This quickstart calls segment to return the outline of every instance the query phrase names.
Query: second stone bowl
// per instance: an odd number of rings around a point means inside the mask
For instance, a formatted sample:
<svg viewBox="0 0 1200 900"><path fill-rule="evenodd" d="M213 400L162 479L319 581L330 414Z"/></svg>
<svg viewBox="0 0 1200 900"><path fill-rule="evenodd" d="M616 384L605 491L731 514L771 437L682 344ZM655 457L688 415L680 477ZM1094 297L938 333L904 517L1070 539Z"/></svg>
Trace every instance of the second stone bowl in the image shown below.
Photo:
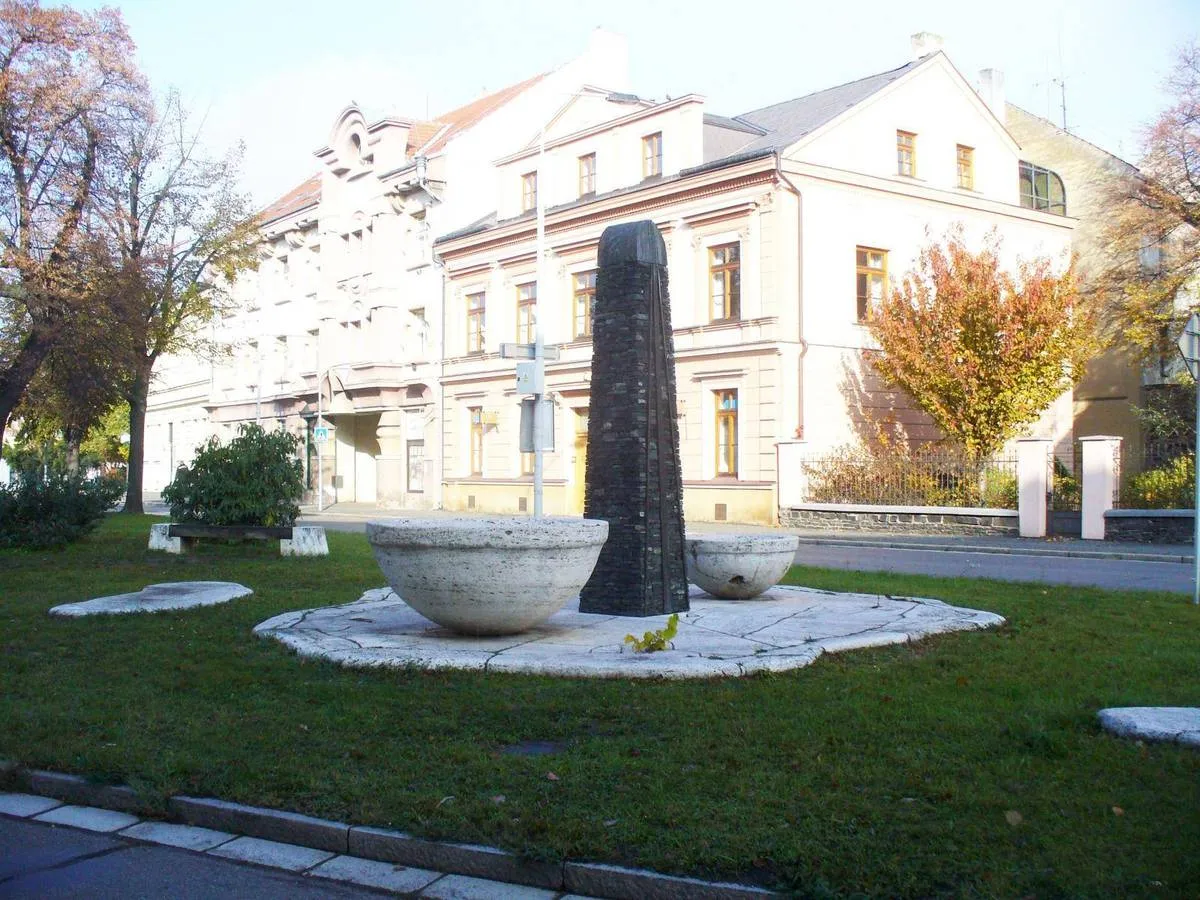
<svg viewBox="0 0 1200 900"><path fill-rule="evenodd" d="M456 632L472 635L501 635L522 632L546 620L569 599L577 595L591 575L608 533L608 522L567 517L433 517L368 521L365 532L381 569L395 593L421 615Z"/></svg>
<svg viewBox="0 0 1200 900"><path fill-rule="evenodd" d="M715 534L690 534L685 541L686 569L688 580L714 596L726 599L742 600L756 597L776 585L793 564L799 541L797 536L789 534Z"/></svg>

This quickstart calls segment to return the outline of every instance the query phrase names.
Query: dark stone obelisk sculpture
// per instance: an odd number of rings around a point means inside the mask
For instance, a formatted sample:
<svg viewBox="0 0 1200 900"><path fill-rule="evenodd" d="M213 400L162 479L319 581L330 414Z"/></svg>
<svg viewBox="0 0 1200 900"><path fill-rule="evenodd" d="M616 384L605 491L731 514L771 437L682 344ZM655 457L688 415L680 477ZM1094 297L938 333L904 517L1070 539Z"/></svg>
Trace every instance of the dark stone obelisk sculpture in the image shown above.
<svg viewBox="0 0 1200 900"><path fill-rule="evenodd" d="M585 494L585 517L609 522L609 536L590 580L581 593L580 608L582 612L637 616L661 615L688 610L688 591L685 573L681 475L672 330L670 319L665 244L654 223L647 220L607 227L600 238L593 324L593 347Z"/></svg>

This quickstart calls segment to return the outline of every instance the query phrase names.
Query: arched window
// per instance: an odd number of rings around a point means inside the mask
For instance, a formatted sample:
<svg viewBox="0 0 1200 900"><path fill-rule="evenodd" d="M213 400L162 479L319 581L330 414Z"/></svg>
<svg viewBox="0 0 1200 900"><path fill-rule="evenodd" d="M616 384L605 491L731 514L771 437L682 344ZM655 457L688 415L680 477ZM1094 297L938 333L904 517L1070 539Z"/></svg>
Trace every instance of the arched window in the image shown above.
<svg viewBox="0 0 1200 900"><path fill-rule="evenodd" d="M1019 161L1020 204L1027 208L1041 210L1060 215L1066 215L1066 205L1065 190L1061 179L1055 172L1025 161Z"/></svg>

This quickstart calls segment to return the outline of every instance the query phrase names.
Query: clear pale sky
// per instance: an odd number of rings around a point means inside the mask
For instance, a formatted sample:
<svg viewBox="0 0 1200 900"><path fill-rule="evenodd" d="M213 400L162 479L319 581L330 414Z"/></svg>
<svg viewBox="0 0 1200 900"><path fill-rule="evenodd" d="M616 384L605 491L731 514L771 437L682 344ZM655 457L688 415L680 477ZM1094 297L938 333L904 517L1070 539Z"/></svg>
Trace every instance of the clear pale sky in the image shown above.
<svg viewBox="0 0 1200 900"><path fill-rule="evenodd" d="M371 113L422 117L438 113L567 61L581 52L596 25L628 37L632 90L657 99L692 92L707 96L707 111L732 115L901 65L910 58L909 35L920 30L941 34L949 57L972 85L980 68L1003 69L1008 100L1060 124L1059 77L1066 82L1067 126L1076 134L1136 163L1139 131L1166 102L1159 86L1179 45L1200 39L1200 0L911 0L907 2L772 0L715 3L710 0L521 0L414 2L407 0L290 0L127 0L117 3L139 48L139 62L157 90L176 87L205 122L206 137L213 146L245 143L245 183L259 203L266 203L317 170L312 151L325 144L335 116L353 99ZM71 5L92 9L100 3L82 2Z"/></svg>

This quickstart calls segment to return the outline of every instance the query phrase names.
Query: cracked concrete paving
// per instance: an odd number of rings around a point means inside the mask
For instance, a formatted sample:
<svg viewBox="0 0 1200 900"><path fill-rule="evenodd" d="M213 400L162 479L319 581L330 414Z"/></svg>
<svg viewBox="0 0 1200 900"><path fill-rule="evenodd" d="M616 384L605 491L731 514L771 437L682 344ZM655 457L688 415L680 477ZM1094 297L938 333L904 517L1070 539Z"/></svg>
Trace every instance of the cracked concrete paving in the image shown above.
<svg viewBox="0 0 1200 900"><path fill-rule="evenodd" d="M786 670L808 665L824 653L901 643L944 632L990 628L1004 623L1003 617L989 612L954 607L937 600L824 591L779 585L756 599L739 601L718 600L692 585L690 611L680 615L678 632L668 651L635 654L624 642L625 635L663 628L668 617L633 618L580 613L575 599L542 625L518 635L487 637L460 636L423 618L387 587L366 591L358 601L342 605L284 613L255 626L255 634L279 640L302 656L324 658L349 667L386 667L449 668L567 676L699 678Z"/></svg>

